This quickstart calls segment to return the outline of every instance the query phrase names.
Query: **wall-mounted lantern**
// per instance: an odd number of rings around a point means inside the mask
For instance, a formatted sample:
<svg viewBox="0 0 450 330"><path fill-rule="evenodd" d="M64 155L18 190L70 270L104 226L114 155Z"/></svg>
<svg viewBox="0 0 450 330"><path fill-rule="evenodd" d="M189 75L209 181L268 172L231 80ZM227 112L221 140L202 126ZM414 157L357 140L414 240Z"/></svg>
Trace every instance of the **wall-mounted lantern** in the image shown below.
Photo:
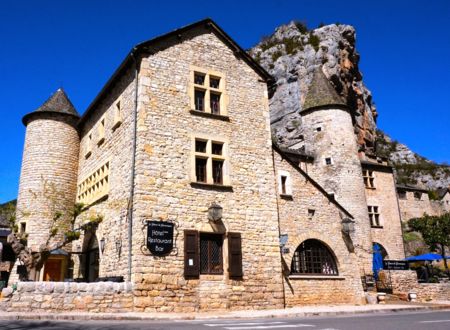
<svg viewBox="0 0 450 330"><path fill-rule="evenodd" d="M223 209L220 205L214 202L209 206L208 211L208 219L211 221L216 222L222 219Z"/></svg>
<svg viewBox="0 0 450 330"><path fill-rule="evenodd" d="M100 240L100 250L103 255L104 249L105 251L105 247L106 241L104 237Z"/></svg>
<svg viewBox="0 0 450 330"><path fill-rule="evenodd" d="M347 235L349 235L355 232L355 221L349 218L344 218L341 223L342 225L342 232Z"/></svg>

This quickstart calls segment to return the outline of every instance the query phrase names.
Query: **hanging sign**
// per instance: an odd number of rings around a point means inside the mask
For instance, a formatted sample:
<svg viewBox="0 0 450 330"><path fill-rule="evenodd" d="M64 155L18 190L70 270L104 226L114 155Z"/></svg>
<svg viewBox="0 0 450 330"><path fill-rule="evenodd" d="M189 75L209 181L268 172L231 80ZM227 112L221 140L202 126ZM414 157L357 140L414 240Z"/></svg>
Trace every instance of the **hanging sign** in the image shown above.
<svg viewBox="0 0 450 330"><path fill-rule="evenodd" d="M172 251L173 247L174 223L169 222L155 221L147 221L147 247L153 255L159 256L163 256L168 254Z"/></svg>
<svg viewBox="0 0 450 330"><path fill-rule="evenodd" d="M409 263L408 261L400 260L384 260L383 263L383 269L388 270L408 270L409 268Z"/></svg>

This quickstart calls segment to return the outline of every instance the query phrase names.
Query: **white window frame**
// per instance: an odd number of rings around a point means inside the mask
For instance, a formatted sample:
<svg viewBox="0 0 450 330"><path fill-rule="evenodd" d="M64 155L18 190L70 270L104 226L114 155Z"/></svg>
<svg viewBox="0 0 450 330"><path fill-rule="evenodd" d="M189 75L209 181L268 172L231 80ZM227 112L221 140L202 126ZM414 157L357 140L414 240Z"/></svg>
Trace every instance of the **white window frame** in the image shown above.
<svg viewBox="0 0 450 330"><path fill-rule="evenodd" d="M280 170L279 169L277 178L278 190L279 195L284 196L292 196L292 183L291 176L289 172L284 170ZM285 192L283 192L282 177L286 177L285 184Z"/></svg>

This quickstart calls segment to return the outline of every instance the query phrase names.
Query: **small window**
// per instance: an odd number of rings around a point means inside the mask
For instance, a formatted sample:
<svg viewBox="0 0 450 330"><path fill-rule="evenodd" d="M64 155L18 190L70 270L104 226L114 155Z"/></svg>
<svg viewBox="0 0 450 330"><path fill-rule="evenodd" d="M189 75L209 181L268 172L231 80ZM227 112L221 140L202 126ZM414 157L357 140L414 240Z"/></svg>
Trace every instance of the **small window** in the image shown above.
<svg viewBox="0 0 450 330"><path fill-rule="evenodd" d="M422 198L422 193L420 192L414 192L414 198L416 201L420 201Z"/></svg>
<svg viewBox="0 0 450 330"><path fill-rule="evenodd" d="M407 199L407 192L404 190L398 190L398 195L399 199Z"/></svg>
<svg viewBox="0 0 450 330"><path fill-rule="evenodd" d="M86 160L92 153L92 133L90 133L87 138L86 143L85 156Z"/></svg>
<svg viewBox="0 0 450 330"><path fill-rule="evenodd" d="M195 148L196 152L205 153L206 153L207 143L207 141L200 140L196 140L195 144L196 142Z"/></svg>
<svg viewBox="0 0 450 330"><path fill-rule="evenodd" d="M287 176L283 175L281 177L281 193L285 195L287 194L287 189L286 184L287 186Z"/></svg>
<svg viewBox="0 0 450 330"><path fill-rule="evenodd" d="M196 181L198 182L202 182L206 183L207 181L207 174L206 170L207 166L207 159L196 157Z"/></svg>
<svg viewBox="0 0 450 330"><path fill-rule="evenodd" d="M26 224L25 222L21 222L20 225L20 233L26 233Z"/></svg>
<svg viewBox="0 0 450 330"><path fill-rule="evenodd" d="M321 132L322 131L322 127L318 126L318 128L317 126L315 130L317 131L315 132Z"/></svg>
<svg viewBox="0 0 450 330"><path fill-rule="evenodd" d="M121 102L120 100L116 102L114 109L114 119L112 128L113 132L115 130L121 125L122 121L122 115Z"/></svg>
<svg viewBox="0 0 450 330"><path fill-rule="evenodd" d="M222 235L214 234L208 234L200 233L200 274L223 274L223 254L222 250L223 244L223 239Z"/></svg>
<svg viewBox="0 0 450 330"><path fill-rule="evenodd" d="M371 224L371 227L377 228L382 227L380 221L380 217L379 210L378 206L368 206L369 219Z"/></svg>
<svg viewBox="0 0 450 330"><path fill-rule="evenodd" d="M223 94L225 90L224 83L224 78L219 76L220 74L216 73L212 76L210 73L193 71L193 77L194 81L192 94L193 96L193 102L191 99L191 106L194 110L216 115L225 115L224 106Z"/></svg>
<svg viewBox="0 0 450 330"><path fill-rule="evenodd" d="M305 241L299 245L294 254L291 265L291 274L314 275L338 275L338 272L335 259L331 252L324 244L317 240L311 239Z"/></svg>
<svg viewBox="0 0 450 330"><path fill-rule="evenodd" d="M364 183L366 188L373 189L375 188L374 179L375 179L373 171L367 170L363 170L363 177Z"/></svg>
<svg viewBox="0 0 450 330"><path fill-rule="evenodd" d="M194 74L194 83L198 85L202 85L203 86L205 82L205 74L200 73L196 72Z"/></svg>
<svg viewBox="0 0 450 330"><path fill-rule="evenodd" d="M100 145L105 141L105 118L101 119L98 128L98 140L97 144Z"/></svg>
<svg viewBox="0 0 450 330"><path fill-rule="evenodd" d="M223 144L221 143L212 142L212 154L217 155L222 155Z"/></svg>
<svg viewBox="0 0 450 330"><path fill-rule="evenodd" d="M304 135L299 135L299 139L300 141L304 141Z"/></svg>
<svg viewBox="0 0 450 330"><path fill-rule="evenodd" d="M220 78L216 77L210 77L210 87L212 88L219 89L220 83Z"/></svg>
<svg viewBox="0 0 450 330"><path fill-rule="evenodd" d="M212 163L213 180L214 184L223 184L223 160L213 160Z"/></svg>
<svg viewBox="0 0 450 330"><path fill-rule="evenodd" d="M326 157L328 158L325 158L325 164L328 165L332 165L332 159L330 157Z"/></svg>
<svg viewBox="0 0 450 330"><path fill-rule="evenodd" d="M308 218L313 218L315 214L315 210L313 209L308 209Z"/></svg>
<svg viewBox="0 0 450 330"><path fill-rule="evenodd" d="M195 110L200 111L205 111L205 91L197 90L195 90Z"/></svg>
<svg viewBox="0 0 450 330"><path fill-rule="evenodd" d="M193 177L194 173L191 174L193 181L203 183L220 185L224 185L227 178L224 175L224 166L226 166L226 151L224 148L224 142L213 141L205 139L195 139L194 153L195 169L195 178Z"/></svg>

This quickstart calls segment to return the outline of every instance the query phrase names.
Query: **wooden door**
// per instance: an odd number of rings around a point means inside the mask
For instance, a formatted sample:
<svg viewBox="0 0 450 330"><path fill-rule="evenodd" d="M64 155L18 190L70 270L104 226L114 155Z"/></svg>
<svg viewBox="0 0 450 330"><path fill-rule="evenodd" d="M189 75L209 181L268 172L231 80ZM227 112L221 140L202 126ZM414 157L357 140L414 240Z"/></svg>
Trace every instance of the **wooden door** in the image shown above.
<svg viewBox="0 0 450 330"><path fill-rule="evenodd" d="M51 260L47 260L44 269L44 281L61 281L61 274L62 260L60 259L49 259Z"/></svg>

